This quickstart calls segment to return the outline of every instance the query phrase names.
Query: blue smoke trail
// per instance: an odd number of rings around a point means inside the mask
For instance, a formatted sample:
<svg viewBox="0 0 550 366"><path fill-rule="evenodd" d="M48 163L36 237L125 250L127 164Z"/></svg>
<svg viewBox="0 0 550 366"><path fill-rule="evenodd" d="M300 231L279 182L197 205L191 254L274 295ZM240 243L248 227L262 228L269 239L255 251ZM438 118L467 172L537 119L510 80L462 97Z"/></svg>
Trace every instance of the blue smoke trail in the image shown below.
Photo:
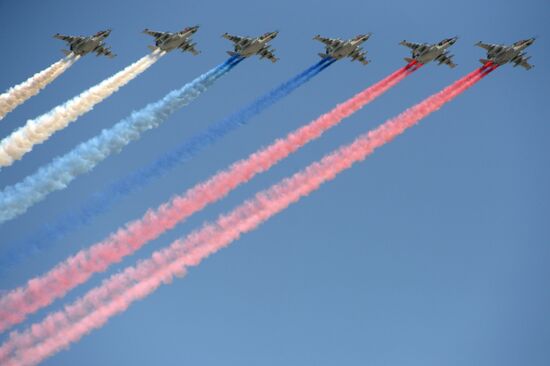
<svg viewBox="0 0 550 366"><path fill-rule="evenodd" d="M126 177L115 182L102 191L95 194L77 210L65 214L56 220L56 224L43 227L17 247L23 249L9 255L4 262L14 264L29 255L29 251L40 253L48 244L59 239L71 231L90 222L97 215L104 213L124 196L146 185L156 178L161 176L180 164L194 157L203 149L214 143L235 129L246 124L251 118L260 113L308 81L334 62L334 59L323 59L296 76L280 85L242 109L213 125L204 132L195 136L182 144L174 150L163 155L150 165L141 169ZM0 268L6 266L0 264Z"/></svg>
<svg viewBox="0 0 550 366"><path fill-rule="evenodd" d="M119 122L109 129L104 130L97 136L81 144L65 155L57 158L47 165L42 167L35 173L27 177L15 185L6 187L0 194L0 223L12 219L25 212L28 208L42 200L52 192L66 188L70 182L78 176L91 170L100 162L112 154L118 152L131 141L138 139L143 132L158 126L177 110L191 102L222 76L244 59L238 56L233 56L225 62L214 68L177 90L172 91L159 101L150 104Z"/></svg>

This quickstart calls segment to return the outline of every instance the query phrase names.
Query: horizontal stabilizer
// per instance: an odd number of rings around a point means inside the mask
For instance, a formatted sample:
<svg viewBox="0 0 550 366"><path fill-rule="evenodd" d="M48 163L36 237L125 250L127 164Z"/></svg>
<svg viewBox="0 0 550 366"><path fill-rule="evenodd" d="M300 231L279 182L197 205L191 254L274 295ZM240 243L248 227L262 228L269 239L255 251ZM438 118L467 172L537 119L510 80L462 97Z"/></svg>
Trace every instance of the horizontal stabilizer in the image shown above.
<svg viewBox="0 0 550 366"><path fill-rule="evenodd" d="M149 45L147 46L152 52L153 50L153 52L157 50L157 47L155 46Z"/></svg>
<svg viewBox="0 0 550 366"><path fill-rule="evenodd" d="M66 56L70 56L72 53L73 52L63 49L61 50Z"/></svg>
<svg viewBox="0 0 550 366"><path fill-rule="evenodd" d="M403 59L409 63L413 62L417 61L416 60L412 58L406 57Z"/></svg>
<svg viewBox="0 0 550 366"><path fill-rule="evenodd" d="M322 58L328 58L332 56L327 55L329 54L323 53L318 53L318 55Z"/></svg>
<svg viewBox="0 0 550 366"><path fill-rule="evenodd" d="M227 52L230 56L234 56L239 55L237 52L231 51L227 51Z"/></svg>
<svg viewBox="0 0 550 366"><path fill-rule="evenodd" d="M488 59L483 59L483 58L479 60L481 63L485 65L485 64L489 63L493 62L492 61Z"/></svg>

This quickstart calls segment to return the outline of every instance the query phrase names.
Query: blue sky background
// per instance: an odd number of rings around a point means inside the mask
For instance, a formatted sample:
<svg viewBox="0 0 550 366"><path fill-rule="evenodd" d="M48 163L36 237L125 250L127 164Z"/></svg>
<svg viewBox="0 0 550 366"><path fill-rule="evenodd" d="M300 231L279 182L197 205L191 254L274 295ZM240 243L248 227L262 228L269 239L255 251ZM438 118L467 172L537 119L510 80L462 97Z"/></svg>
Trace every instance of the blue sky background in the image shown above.
<svg viewBox="0 0 550 366"><path fill-rule="evenodd" d="M374 35L365 45L372 63L365 67L347 60L339 61L273 108L187 164L125 200L85 228L76 231L46 251L1 274L0 288L7 290L48 269L68 255L105 237L119 226L223 168L312 119L401 66L409 52L397 43L402 40L435 42L447 36L461 36L452 51L459 67L452 69L429 64L375 102L293 156L200 213L109 271L117 271L236 206L244 199L280 180L478 67L483 51L472 45L478 41L508 43L538 34L541 38L528 50L536 67L529 72L507 65L357 166L194 269L187 277L164 287L67 350L46 361L44 365L183 365L277 365L281 364L346 365L549 365L550 357L549 285L550 229L549 113L546 104L550 90L548 8L547 1L422 1L238 1L226 2L159 0L155 1L0 1L0 32L4 51L1 60L0 89L4 90L60 59L63 43L50 37L55 33L86 34L113 27L108 43L118 56L111 60L87 55L42 92L0 121L0 137L113 74L146 53L151 39L140 33L143 28L174 31L195 23L202 26L195 36L201 56L173 52L103 103L0 174L1 187L10 185L149 102L154 101L225 59L230 43L219 36L225 32L251 36L275 29L281 32L273 44L281 61L275 64L257 59L247 59L196 101L88 174L75 180L67 190L55 193L20 217L0 226L0 256L5 255L26 235L85 200L87 196L146 163L317 61L322 46L310 39L316 34L347 38L370 30ZM99 283L104 274L72 292L67 298L29 318L33 322Z"/></svg>

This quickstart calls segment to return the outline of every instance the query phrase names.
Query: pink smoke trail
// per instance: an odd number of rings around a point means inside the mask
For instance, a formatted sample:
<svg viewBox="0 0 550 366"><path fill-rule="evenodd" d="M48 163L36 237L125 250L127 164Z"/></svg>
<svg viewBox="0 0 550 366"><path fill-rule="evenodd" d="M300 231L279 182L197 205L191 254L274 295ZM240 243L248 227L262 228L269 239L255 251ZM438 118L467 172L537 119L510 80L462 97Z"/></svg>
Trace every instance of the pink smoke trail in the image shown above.
<svg viewBox="0 0 550 366"><path fill-rule="evenodd" d="M342 147L301 171L266 190L261 192L212 224L206 224L199 230L193 232L184 239L176 241L164 250L155 252L151 258L112 276L100 286L92 290L71 305L65 306L64 310L52 314L26 331L13 333L0 349L0 360L7 365L34 365L73 343L86 334L106 323L109 318L125 310L133 302L149 295L163 283L170 283L175 276L184 276L188 266L195 266L208 256L227 246L243 234L256 228L262 223L301 198L316 190L319 186L368 156L377 148L391 141L396 137L479 81L497 67L492 64L473 72L443 90L409 109L372 131L357 138L352 144Z"/></svg>
<svg viewBox="0 0 550 366"><path fill-rule="evenodd" d="M411 63L371 86L307 125L291 133L284 139L278 140L268 147L253 154L249 157L232 165L229 169L218 173L207 181L188 190L184 195L175 197L169 202L147 212L141 219L128 223L125 228L120 229L105 240L79 252L58 265L43 275L29 280L26 285L11 291L0 298L0 332L24 320L26 316L52 303L55 299L63 296L73 288L87 281L94 273L103 271L109 266L122 260L122 258L133 253L147 243L211 203L222 198L239 185L251 179L257 174L268 169L275 164L320 135L382 94L417 69L418 65Z"/></svg>

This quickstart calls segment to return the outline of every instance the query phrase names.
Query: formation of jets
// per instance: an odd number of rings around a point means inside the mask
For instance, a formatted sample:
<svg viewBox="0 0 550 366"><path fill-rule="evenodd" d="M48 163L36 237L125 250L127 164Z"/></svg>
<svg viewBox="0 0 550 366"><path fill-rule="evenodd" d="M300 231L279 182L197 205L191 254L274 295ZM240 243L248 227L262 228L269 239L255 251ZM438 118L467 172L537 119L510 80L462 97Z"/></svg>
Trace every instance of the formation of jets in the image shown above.
<svg viewBox="0 0 550 366"><path fill-rule="evenodd" d="M487 57L479 60L484 64L491 62L498 65L512 63L514 67L521 66L528 70L534 66L528 63L530 57L525 54L524 50L535 42L535 37L515 42L511 46L478 42L476 45L487 50ZM322 42L325 47L325 52L318 55L323 58L341 59L350 57L352 61L358 61L365 65L370 62L366 57L366 52L361 48L362 44L370 38L371 33L359 35L349 40L344 40L337 38L328 38L317 35L312 39ZM257 37L237 36L226 33L221 36L234 43L234 50L226 52L232 56L248 57L256 55L274 62L278 60L274 53L274 49L270 47L269 42L278 36L278 31L272 31ZM403 58L408 62L416 62L422 64L434 61L440 65L444 64L452 68L456 66L452 59L453 55L449 54L448 48L456 42L458 37L444 39L437 44L416 43L403 40L399 44L411 49L411 57ZM195 48L196 44L191 40L191 36L197 32L199 25L185 28L178 32L160 32L146 29L142 32L155 38L155 46L147 46L153 51L161 50L167 52L177 49L197 55L201 52ZM115 56L103 42L110 34L112 30L105 30L90 36L70 36L58 34L53 36L69 43L70 50L62 50L66 55L75 54L80 56L90 53L96 53L97 56L104 55L111 58Z"/></svg>

